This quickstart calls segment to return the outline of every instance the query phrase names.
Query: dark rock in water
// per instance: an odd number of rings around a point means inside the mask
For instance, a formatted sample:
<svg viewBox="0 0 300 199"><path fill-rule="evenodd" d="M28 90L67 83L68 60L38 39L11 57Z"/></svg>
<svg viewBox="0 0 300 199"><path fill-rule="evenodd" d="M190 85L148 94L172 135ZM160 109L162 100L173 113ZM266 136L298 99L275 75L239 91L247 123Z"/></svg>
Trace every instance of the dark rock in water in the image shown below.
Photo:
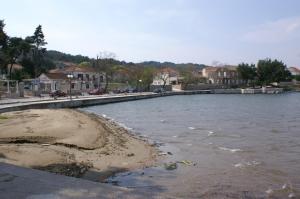
<svg viewBox="0 0 300 199"><path fill-rule="evenodd" d="M92 165L88 163L71 163L69 164L52 164L45 166L34 167L34 169L37 169L46 171L58 174L74 177L80 177L87 171L91 168L92 168Z"/></svg>
<svg viewBox="0 0 300 199"><path fill-rule="evenodd" d="M166 170L173 170L177 169L177 163L176 162L174 163L170 162L172 163L165 163L164 166Z"/></svg>
<svg viewBox="0 0 300 199"><path fill-rule="evenodd" d="M167 152L168 155L174 155L170 152Z"/></svg>
<svg viewBox="0 0 300 199"><path fill-rule="evenodd" d="M110 181L110 184L117 186L119 185L119 181L113 180L114 181Z"/></svg>

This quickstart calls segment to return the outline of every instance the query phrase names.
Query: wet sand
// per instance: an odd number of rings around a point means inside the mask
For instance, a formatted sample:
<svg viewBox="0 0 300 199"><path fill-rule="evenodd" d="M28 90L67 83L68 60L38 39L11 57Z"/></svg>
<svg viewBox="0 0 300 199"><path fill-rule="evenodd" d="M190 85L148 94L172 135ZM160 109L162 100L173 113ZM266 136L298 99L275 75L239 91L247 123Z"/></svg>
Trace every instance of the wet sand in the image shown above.
<svg viewBox="0 0 300 199"><path fill-rule="evenodd" d="M118 172L147 167L153 165L157 157L157 152L155 148L144 141L137 138L132 135L125 129L113 122L95 115L81 112L76 110L64 109L51 110L47 109L40 110L35 108L34 110L19 111L0 114L0 161L20 166L39 169L70 176L79 177L95 181L102 181L108 177Z"/></svg>

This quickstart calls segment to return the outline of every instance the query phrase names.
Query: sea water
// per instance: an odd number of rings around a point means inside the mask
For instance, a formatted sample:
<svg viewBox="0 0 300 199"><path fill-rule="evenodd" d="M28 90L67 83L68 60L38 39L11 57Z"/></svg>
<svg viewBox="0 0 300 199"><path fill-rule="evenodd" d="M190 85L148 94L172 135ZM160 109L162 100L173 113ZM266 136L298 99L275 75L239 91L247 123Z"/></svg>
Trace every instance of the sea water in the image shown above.
<svg viewBox="0 0 300 199"><path fill-rule="evenodd" d="M109 179L108 182L114 181L120 186L135 188L161 196L166 196L184 198L263 198L267 197L284 198L293 198L300 197L300 93L287 93L275 95L216 95L208 94L184 96L174 96L126 102L83 108L83 110L106 116L122 124L136 134L146 137L149 142L157 143L163 155L162 160L158 161L157 166L125 173L121 173ZM177 169L171 170L165 170L164 163L177 163Z"/></svg>

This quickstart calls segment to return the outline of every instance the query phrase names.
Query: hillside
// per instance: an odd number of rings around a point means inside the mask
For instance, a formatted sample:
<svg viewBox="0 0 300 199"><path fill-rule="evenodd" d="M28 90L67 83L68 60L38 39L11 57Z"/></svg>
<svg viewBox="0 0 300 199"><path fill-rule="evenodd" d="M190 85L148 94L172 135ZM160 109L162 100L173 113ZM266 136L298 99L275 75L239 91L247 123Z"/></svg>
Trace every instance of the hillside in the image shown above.
<svg viewBox="0 0 300 199"><path fill-rule="evenodd" d="M48 50L46 53L45 57L53 62L58 66L60 66L62 62L68 62L76 64L79 64L83 62L90 62L92 66L95 61L95 59L94 58L90 58L87 56L77 55L73 55L61 52L54 50ZM140 65L146 67L162 68L166 67L170 67L178 69L181 69L187 67L192 67L200 70L201 69L205 67L205 65L204 64L184 63L177 64L170 62L166 62L148 61L144 61L146 62L136 63L134 64ZM126 66L131 65L133 64L133 63L122 61L115 61L120 65Z"/></svg>

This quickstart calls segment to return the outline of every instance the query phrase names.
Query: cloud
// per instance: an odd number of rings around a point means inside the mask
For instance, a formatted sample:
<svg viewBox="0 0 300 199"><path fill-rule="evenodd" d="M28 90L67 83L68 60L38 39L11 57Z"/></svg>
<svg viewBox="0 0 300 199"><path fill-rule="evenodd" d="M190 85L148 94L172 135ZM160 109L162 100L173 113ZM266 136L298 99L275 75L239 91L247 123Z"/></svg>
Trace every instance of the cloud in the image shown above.
<svg viewBox="0 0 300 199"><path fill-rule="evenodd" d="M261 24L253 28L242 36L242 41L252 42L257 43L279 43L288 41L294 39L294 38L299 36L300 30L300 17L293 17L291 18L286 18Z"/></svg>

